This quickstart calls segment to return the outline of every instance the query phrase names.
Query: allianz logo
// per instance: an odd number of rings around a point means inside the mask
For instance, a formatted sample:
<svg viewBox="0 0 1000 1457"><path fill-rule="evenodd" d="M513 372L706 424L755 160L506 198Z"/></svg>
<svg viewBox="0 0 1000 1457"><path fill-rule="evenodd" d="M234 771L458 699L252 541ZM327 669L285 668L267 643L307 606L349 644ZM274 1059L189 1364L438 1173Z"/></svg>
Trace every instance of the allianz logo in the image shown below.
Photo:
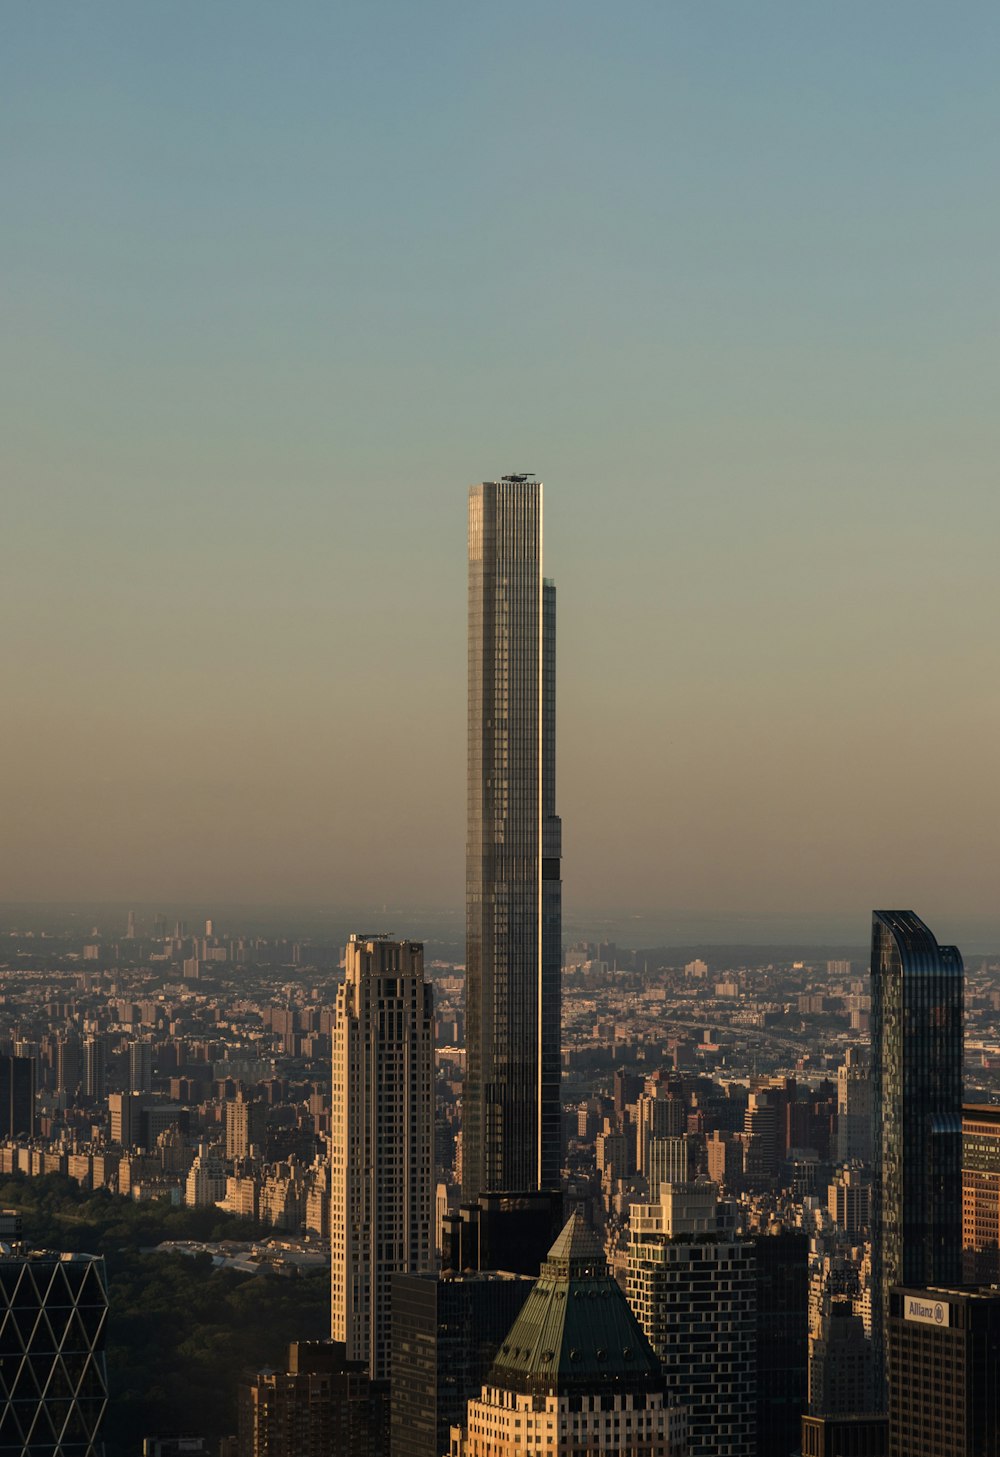
<svg viewBox="0 0 1000 1457"><path fill-rule="evenodd" d="M908 1301L907 1315L913 1317L924 1320L931 1320L940 1325L944 1322L945 1316L944 1306L940 1301L932 1304L927 1304L911 1297Z"/></svg>

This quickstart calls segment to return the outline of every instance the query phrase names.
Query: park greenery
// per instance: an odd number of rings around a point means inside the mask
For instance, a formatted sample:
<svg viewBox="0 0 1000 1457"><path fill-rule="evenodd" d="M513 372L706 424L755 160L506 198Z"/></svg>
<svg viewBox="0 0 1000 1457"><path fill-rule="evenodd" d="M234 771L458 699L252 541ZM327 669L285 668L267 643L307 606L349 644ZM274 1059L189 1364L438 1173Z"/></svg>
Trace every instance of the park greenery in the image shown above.
<svg viewBox="0 0 1000 1457"><path fill-rule="evenodd" d="M21 1212L25 1241L36 1248L103 1254L107 1267L110 1303L107 1348L110 1401L104 1432L107 1457L138 1457L144 1436L187 1434L208 1437L214 1446L222 1435L235 1431L239 1383L265 1367L282 1368L290 1341L321 1338L328 1334L329 1286L321 1277L289 1278L271 1274L252 1275L214 1268L210 1255L156 1254L151 1248L165 1240L244 1241L262 1233L257 1225L213 1209L174 1208L165 1200L142 1205L101 1190L89 1194L63 1175L10 1175L0 1178L0 1207Z"/></svg>

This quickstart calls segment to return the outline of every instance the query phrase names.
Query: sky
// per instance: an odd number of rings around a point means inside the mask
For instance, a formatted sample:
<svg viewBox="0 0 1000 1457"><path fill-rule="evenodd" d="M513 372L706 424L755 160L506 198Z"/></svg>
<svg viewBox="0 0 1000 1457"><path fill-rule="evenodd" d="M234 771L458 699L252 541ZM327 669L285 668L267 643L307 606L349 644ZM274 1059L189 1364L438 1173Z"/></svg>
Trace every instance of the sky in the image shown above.
<svg viewBox="0 0 1000 1457"><path fill-rule="evenodd" d="M0 19L2 528L0 543L3 899L461 906L464 891L466 494L470 483L528 469L546 481L546 570L559 586L559 785L567 914L832 917L863 941L873 905L913 906L946 940L994 919L1000 840L998 745L998 139L1000 11L988 4L536 1L490 5L424 0L169 0L9 0Z"/></svg>

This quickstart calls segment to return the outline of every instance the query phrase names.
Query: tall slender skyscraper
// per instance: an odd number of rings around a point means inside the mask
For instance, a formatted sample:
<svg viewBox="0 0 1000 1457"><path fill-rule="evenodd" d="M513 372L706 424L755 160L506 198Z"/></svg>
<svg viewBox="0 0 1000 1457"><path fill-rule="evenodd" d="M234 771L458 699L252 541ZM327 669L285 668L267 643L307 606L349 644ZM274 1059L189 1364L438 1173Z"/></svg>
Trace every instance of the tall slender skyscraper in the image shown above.
<svg viewBox="0 0 1000 1457"><path fill-rule="evenodd" d="M527 1191L558 1183L561 1142L560 1075L561 824L555 810L555 587L542 576L542 483L521 473L471 487L469 499L469 644L466 1024L467 1066L463 1097L463 1194L469 1202L484 1192Z"/></svg>
<svg viewBox="0 0 1000 1457"><path fill-rule="evenodd" d="M884 1392L886 1334L891 1286L955 1286L961 1282L962 1208L961 1199L963 1032L963 962L957 947L939 945L930 930L912 911L875 911L873 917L871 964L872 1008L872 1080L875 1111L875 1176L873 1186L873 1278L876 1307L872 1315L877 1387Z"/></svg>
<svg viewBox="0 0 1000 1457"><path fill-rule="evenodd" d="M334 1030L331 1135L332 1339L345 1344L347 1360L364 1361L373 1380L389 1379L391 1344L391 1278L394 1273L420 1273L433 1268L432 1220L434 1104L433 1099L433 992L423 973L423 945L413 942L394 942L383 936L352 936L347 946L345 980L339 989Z"/></svg>

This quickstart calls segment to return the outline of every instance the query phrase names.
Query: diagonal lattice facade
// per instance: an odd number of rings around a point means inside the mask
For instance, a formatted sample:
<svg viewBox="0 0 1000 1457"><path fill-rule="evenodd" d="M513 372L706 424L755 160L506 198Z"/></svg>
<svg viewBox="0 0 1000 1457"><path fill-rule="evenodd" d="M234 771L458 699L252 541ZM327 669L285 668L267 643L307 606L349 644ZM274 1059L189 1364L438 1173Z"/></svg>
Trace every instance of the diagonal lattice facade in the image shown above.
<svg viewBox="0 0 1000 1457"><path fill-rule="evenodd" d="M101 1257L34 1252L0 1255L0 1457L101 1457L103 1449L98 1436L107 1402L107 1376L103 1349L108 1305L104 1262Z"/></svg>

